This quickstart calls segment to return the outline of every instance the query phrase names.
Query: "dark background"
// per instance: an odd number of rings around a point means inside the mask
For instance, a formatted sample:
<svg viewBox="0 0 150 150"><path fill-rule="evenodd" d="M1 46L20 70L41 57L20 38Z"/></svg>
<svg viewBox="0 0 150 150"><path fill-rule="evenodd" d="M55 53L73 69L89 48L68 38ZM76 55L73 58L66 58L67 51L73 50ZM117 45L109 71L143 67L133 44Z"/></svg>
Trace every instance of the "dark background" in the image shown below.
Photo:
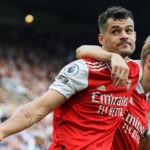
<svg viewBox="0 0 150 150"><path fill-rule="evenodd" d="M137 48L135 54L130 57L135 58L139 58L141 48L143 43L145 39L149 34L150 17L150 2L147 0L110 0L52 0L5 0L1 0L0 3L0 44L3 45L10 44L22 45L26 46L31 44L35 46L35 52L37 47L52 53L57 51L56 45L57 45L56 39L59 39L59 46L61 42L65 45L64 49L70 49L70 51L74 53L75 49L79 46L85 44L98 44L97 36L99 32L97 24L97 18L100 13L110 6L122 6L128 9L133 13L135 21L135 29L137 32ZM24 22L24 17L28 14L33 14L35 18L34 22L29 25Z"/></svg>

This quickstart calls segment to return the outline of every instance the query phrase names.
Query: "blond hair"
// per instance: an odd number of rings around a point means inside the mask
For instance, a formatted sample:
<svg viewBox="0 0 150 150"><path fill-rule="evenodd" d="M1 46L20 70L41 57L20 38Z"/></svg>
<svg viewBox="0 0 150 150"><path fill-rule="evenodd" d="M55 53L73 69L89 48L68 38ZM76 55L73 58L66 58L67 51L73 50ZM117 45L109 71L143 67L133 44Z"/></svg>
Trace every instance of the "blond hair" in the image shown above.
<svg viewBox="0 0 150 150"><path fill-rule="evenodd" d="M146 62L146 58L148 54L149 56L150 52L150 36L148 36L145 41L143 46L142 49L141 55L140 55L143 66Z"/></svg>

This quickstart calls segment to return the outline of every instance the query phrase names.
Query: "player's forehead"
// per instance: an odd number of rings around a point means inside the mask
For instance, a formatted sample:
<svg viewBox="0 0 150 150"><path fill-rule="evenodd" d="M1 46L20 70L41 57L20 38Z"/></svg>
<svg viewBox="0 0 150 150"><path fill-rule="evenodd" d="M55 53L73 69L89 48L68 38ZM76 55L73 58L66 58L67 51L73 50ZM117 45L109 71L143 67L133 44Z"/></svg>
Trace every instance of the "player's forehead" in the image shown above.
<svg viewBox="0 0 150 150"><path fill-rule="evenodd" d="M110 30L108 29L119 28L125 28L129 27L134 28L134 23L132 19L131 18L123 19L116 19L116 20L112 18L109 18L106 25L106 29Z"/></svg>

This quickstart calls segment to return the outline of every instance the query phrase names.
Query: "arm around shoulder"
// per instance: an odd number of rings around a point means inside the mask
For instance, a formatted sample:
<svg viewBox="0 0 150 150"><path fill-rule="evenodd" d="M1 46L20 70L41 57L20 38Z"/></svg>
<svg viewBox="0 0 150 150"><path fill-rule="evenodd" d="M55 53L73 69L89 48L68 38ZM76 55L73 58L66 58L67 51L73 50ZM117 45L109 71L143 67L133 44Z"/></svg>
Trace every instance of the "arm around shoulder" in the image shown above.
<svg viewBox="0 0 150 150"><path fill-rule="evenodd" d="M95 59L99 61L110 61L112 57L112 54L114 54L105 50L100 46L96 45L84 45L79 47L76 49L76 57L77 59L86 58L90 58Z"/></svg>
<svg viewBox="0 0 150 150"><path fill-rule="evenodd" d="M124 59L123 57L116 53L112 53L103 49L102 47L94 45L84 45L78 48L77 47L76 54L77 59L84 58L91 58L100 61L110 61L111 63L112 70L111 72L111 76L113 80L114 85L117 86L123 86L128 82L129 68Z"/></svg>

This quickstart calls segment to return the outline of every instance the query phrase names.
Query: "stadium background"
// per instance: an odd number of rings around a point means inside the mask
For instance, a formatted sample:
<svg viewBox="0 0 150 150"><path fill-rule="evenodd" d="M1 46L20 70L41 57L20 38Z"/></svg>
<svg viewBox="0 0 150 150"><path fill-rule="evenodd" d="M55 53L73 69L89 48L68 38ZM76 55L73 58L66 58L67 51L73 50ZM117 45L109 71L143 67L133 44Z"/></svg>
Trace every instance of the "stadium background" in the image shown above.
<svg viewBox="0 0 150 150"><path fill-rule="evenodd" d="M149 10L150 2L147 0L140 1L134 0L74 0L76 1L68 0L54 0L56 1L48 0L11 0L13 1L5 0L1 0L0 3L0 117L1 121L5 120L14 110L24 103L25 103L42 94L48 87L61 67L67 63L75 59L75 49L79 46L85 44L99 44L97 38L98 31L97 20L98 15L108 7L111 6L122 6L132 11L135 21L135 28L137 32L137 47L135 52L131 57L135 59L139 58L142 45L145 39L149 35L150 15L150 8ZM43 122L24 132L15 136L9 138L2 143L0 143L0 150L11 150L16 150L18 147L22 150L28 149L29 150L45 150L51 142L51 134L52 129L51 122L51 115L50 115L42 121ZM34 17L34 21L29 24L25 22L24 17L31 13Z"/></svg>

